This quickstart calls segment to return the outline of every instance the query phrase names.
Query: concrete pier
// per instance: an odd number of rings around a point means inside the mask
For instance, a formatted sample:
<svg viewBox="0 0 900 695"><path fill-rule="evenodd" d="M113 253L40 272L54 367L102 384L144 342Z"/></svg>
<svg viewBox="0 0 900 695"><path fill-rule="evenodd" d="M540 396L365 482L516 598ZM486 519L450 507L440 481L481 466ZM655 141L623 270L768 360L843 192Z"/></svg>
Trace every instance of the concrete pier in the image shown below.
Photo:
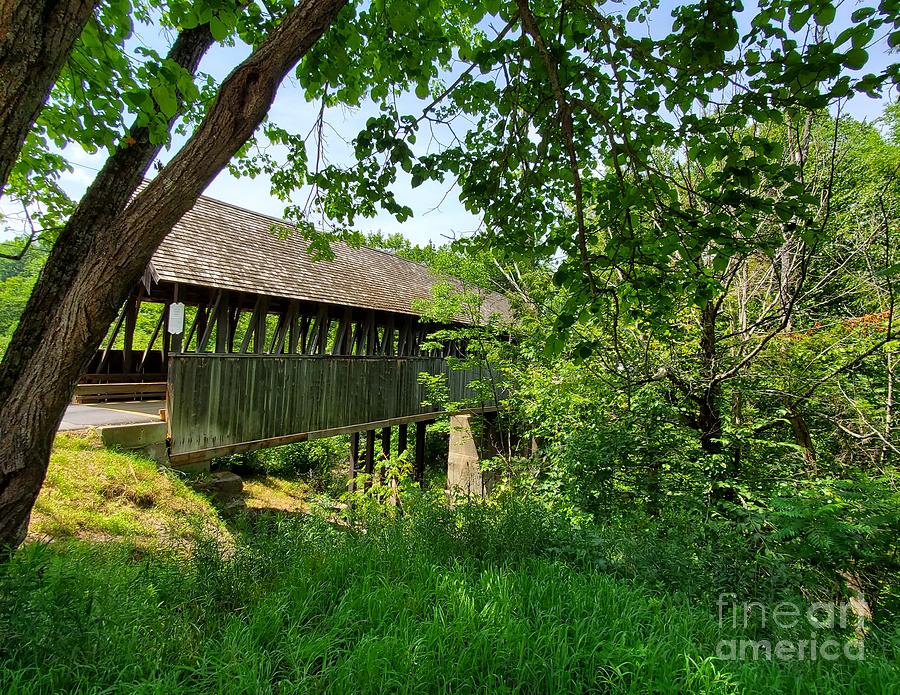
<svg viewBox="0 0 900 695"><path fill-rule="evenodd" d="M481 470L481 461L498 455L494 426L491 420L479 415L464 414L450 416L450 437L447 476L447 486L452 498L460 495L488 497L498 475Z"/></svg>

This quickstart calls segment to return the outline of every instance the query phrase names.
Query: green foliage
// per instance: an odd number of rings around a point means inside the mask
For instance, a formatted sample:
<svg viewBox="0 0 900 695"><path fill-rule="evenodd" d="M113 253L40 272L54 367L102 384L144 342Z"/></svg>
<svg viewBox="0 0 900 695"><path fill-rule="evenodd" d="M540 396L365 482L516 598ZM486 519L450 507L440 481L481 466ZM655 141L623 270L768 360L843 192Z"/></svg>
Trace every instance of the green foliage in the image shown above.
<svg viewBox="0 0 900 695"><path fill-rule="evenodd" d="M806 485L785 487L765 500L762 507L748 506L746 526L755 530L771 551L787 554L834 577L851 577L853 582L868 591L872 602L880 600L887 605L882 609L895 612L900 608L900 586L896 585L900 574L897 540L900 535L900 495L894 479L859 476L849 480L818 479Z"/></svg>
<svg viewBox="0 0 900 695"><path fill-rule="evenodd" d="M346 470L349 448L347 437L331 437L253 451L215 459L212 465L221 466L282 477L301 479L309 483L312 488L321 492L341 490L342 482L336 475L336 469L342 468ZM337 476L343 474L340 469Z"/></svg>
<svg viewBox="0 0 900 695"><path fill-rule="evenodd" d="M49 97L23 147L4 193L9 200L30 208L45 241L52 242L74 205L59 185L60 174L72 168L67 150L77 146L89 153L104 151L109 154L135 144L128 132L132 126L147 128L152 143L167 143L171 136L170 120L180 112L188 116L175 126L175 132L186 134L195 124L214 95L215 82L207 74L194 75L140 40L141 32L180 31L208 23L214 40L229 44L238 30L249 42L257 38L272 13L279 14L279 3L269 3L263 9L255 4L236 3L229 0L211 0L198 3L118 0L99 4L67 59Z"/></svg>
<svg viewBox="0 0 900 695"><path fill-rule="evenodd" d="M28 300L31 290L36 280L46 254L45 248L31 247L21 260L0 259L0 358L2 356ZM18 239L0 244L0 252L17 256L27 241Z"/></svg>
<svg viewBox="0 0 900 695"><path fill-rule="evenodd" d="M478 386L505 399L501 422L514 435L495 465L504 475L493 503L445 506L440 490L424 494L410 481L408 455L391 455L378 479L343 498L352 530L265 517L249 521L235 549L200 542L188 555L78 546L28 547L0 572L0 678L8 690L134 689L175 691L511 689L707 692L888 691L897 690L898 512L894 309L900 208L900 111L895 103L875 125L840 116L844 99L882 95L900 77L897 62L870 60L870 53L899 45L897 2L857 7L769 0L747 8L736 2L589 4L542 1L458 3L381 0L349 4L296 69L297 84L324 109L373 103L378 109L352 143L356 164L345 168L310 155L306 136L269 122L231 166L242 175L268 174L281 200L308 185L309 203L286 210L322 257L332 235L383 249L452 277L417 309L436 324L480 316L481 287L512 292L519 314L514 325L478 322L434 333L466 348L454 366L492 366L497 375ZM289 4L237 5L215 1L191 5L107 3L89 24L23 149L8 190L23 205L39 204L40 242L47 246L71 205L57 185L66 146L116 151L132 116L160 143L169 139L168 119L183 105L182 133L190 131L216 93L212 79L192 79L151 50L129 49L135 27L155 23L177 30L208 22L216 41L258 44ZM788 597L830 598L862 590L875 614L866 663L724 663L711 658L722 631L709 616L720 591L773 603ZM412 213L397 185L408 177L410 185L455 181L464 206L485 220L477 235L451 247L416 248L395 235L361 239L355 221L385 210L403 223ZM335 494L344 491L345 441L323 440L232 458L227 464L302 477ZM11 330L41 262L0 265L0 342ZM429 459L445 460L446 424L429 429ZM138 345L159 317L150 310L139 318ZM433 402L449 406L443 382L428 383ZM401 112L411 93L422 101L420 113ZM334 233L313 228L313 211Z"/></svg>
<svg viewBox="0 0 900 695"><path fill-rule="evenodd" d="M29 527L29 538L43 541L79 539L126 541L142 548L193 538L196 531L204 529L208 532L222 531L223 525L209 502L191 488L178 475L161 473L157 463L136 454L104 449L97 436L83 433L63 434L57 436L44 485L32 512Z"/></svg>

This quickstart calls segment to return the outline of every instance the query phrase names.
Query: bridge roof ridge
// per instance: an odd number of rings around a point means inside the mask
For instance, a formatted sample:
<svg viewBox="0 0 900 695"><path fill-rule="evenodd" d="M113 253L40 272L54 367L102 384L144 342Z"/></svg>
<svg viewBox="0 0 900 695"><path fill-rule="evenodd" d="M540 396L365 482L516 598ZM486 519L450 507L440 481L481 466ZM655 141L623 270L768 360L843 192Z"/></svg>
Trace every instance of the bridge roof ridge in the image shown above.
<svg viewBox="0 0 900 695"><path fill-rule="evenodd" d="M333 261L313 261L308 252L309 242L296 232L296 226L286 220L207 196L201 196L191 210L186 213L156 251L150 265L152 280L261 294L276 297L414 315L418 315L413 303L432 298L432 289L437 283L449 280L460 291L477 291L483 298L482 314L485 319L494 314L508 317L511 313L509 302L503 295L466 283L452 276L440 276L422 263L405 259L391 252L364 246L358 248L339 240L332 241ZM294 232L285 237L271 233L273 224ZM469 322L469 317L457 316L460 322Z"/></svg>

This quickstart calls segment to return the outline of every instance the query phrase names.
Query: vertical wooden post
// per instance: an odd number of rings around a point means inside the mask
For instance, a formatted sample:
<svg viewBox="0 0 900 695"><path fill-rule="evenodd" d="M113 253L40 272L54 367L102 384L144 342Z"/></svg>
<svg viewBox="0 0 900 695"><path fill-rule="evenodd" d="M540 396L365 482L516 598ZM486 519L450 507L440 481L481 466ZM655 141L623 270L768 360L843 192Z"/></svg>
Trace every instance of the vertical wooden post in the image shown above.
<svg viewBox="0 0 900 695"><path fill-rule="evenodd" d="M365 472L370 476L374 475L375 442L376 434L375 430L366 430L365 457ZM371 478L366 484L366 487L371 487L372 482Z"/></svg>
<svg viewBox="0 0 900 695"><path fill-rule="evenodd" d="M381 345L381 354L390 356L394 355L395 327L393 314L390 314L384 327L383 337Z"/></svg>
<svg viewBox="0 0 900 695"><path fill-rule="evenodd" d="M407 422L402 424L398 425L398 455L402 453L407 450L408 446L408 426Z"/></svg>
<svg viewBox="0 0 900 695"><path fill-rule="evenodd" d="M215 352L220 354L228 352L230 332L230 320L229 298L228 294L223 292L220 296L215 318L216 324L216 329Z"/></svg>
<svg viewBox="0 0 900 695"><path fill-rule="evenodd" d="M381 458L382 462L379 468L379 481L383 484L385 476L385 468L387 463L390 459L391 453L391 426L383 427L381 433Z"/></svg>
<svg viewBox="0 0 900 695"><path fill-rule="evenodd" d="M350 473L349 490L352 492L356 490L356 479L359 468L359 456L360 434L359 432L353 432L350 437Z"/></svg>
<svg viewBox="0 0 900 695"><path fill-rule="evenodd" d="M161 353L163 370L167 371L168 357L170 351L171 337L168 331L168 322L170 302L167 301L164 307L162 318L162 336Z"/></svg>
<svg viewBox="0 0 900 695"><path fill-rule="evenodd" d="M425 458L425 443L427 422L421 421L416 423L415 447L414 462L414 478L424 490L425 482L424 478Z"/></svg>
<svg viewBox="0 0 900 695"><path fill-rule="evenodd" d="M299 306L295 311L289 327L287 350L288 355L297 353L300 336L300 330L299 321L303 319L298 316Z"/></svg>
<svg viewBox="0 0 900 695"><path fill-rule="evenodd" d="M140 304L140 300L135 293L127 301L125 309L125 319L123 341L123 373L130 374L133 370L133 342L139 308Z"/></svg>
<svg viewBox="0 0 900 695"><path fill-rule="evenodd" d="M319 327L317 335L316 346L314 354L323 355L327 354L327 349L331 319L326 308L322 305L319 310L318 319Z"/></svg>
<svg viewBox="0 0 900 695"><path fill-rule="evenodd" d="M241 309L240 305L241 297L237 296L235 300L237 304L228 311L226 345L226 349L228 353L233 353L235 349L235 339L237 328L241 315Z"/></svg>
<svg viewBox="0 0 900 695"><path fill-rule="evenodd" d="M259 304L259 310L254 313L253 319L255 322L253 348L254 353L264 354L266 350L266 339L268 308L268 298L263 298Z"/></svg>

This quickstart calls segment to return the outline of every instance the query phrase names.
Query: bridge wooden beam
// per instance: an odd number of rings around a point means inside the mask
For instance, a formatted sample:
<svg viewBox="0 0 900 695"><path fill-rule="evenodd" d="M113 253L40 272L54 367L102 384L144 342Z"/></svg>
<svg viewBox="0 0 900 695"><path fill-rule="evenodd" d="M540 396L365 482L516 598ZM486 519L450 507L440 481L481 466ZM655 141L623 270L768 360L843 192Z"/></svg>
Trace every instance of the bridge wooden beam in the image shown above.
<svg viewBox="0 0 900 695"><path fill-rule="evenodd" d="M371 487L372 483L372 479L371 478L374 474L375 444L376 432L373 428L366 431L365 454L365 473L371 477L366 483L366 487Z"/></svg>
<svg viewBox="0 0 900 695"><path fill-rule="evenodd" d="M293 329L299 309L298 301L290 301L286 309L280 311L278 321L269 349L270 354L283 354L286 342L289 341L288 336Z"/></svg>
<svg viewBox="0 0 900 695"><path fill-rule="evenodd" d="M292 354L296 353L301 354L307 354L307 346L309 337L311 318L308 314L303 314L299 321L298 331L295 345Z"/></svg>
<svg viewBox="0 0 900 695"><path fill-rule="evenodd" d="M254 333L253 348L255 353L264 353L266 349L266 338L269 297L265 296L260 296L260 300L255 310L252 319L254 326Z"/></svg>
<svg viewBox="0 0 900 695"><path fill-rule="evenodd" d="M164 323L167 316L167 311L165 308L160 314L160 316L156 323L147 345L143 353L138 369L140 373L144 372L147 359L152 350L154 344ZM165 353L165 341L163 341L163 350Z"/></svg>
<svg viewBox="0 0 900 695"><path fill-rule="evenodd" d="M228 293L223 291L218 298L218 305L214 313L216 330L215 349L216 353L225 353L229 352L231 329L230 298Z"/></svg>
<svg viewBox="0 0 900 695"><path fill-rule="evenodd" d="M347 355L352 354L352 331L353 327L352 318L352 309L346 308L340 321L332 349L332 355Z"/></svg>
<svg viewBox="0 0 900 695"><path fill-rule="evenodd" d="M223 291L219 290L216 294L208 315L204 317L202 329L198 334L196 349L197 354L205 352L213 331L219 323L219 316L221 312L221 307L223 299Z"/></svg>
<svg viewBox="0 0 900 695"><path fill-rule="evenodd" d="M125 318L123 340L123 372L127 374L133 372L132 357L134 337L140 305L140 296L136 291L127 301L125 307Z"/></svg>
<svg viewBox="0 0 900 695"><path fill-rule="evenodd" d="M408 423L402 423L398 425L398 455L406 451L408 447Z"/></svg>
<svg viewBox="0 0 900 695"><path fill-rule="evenodd" d="M387 318L384 328L381 348L381 354L388 356L392 356L394 353L395 332L394 317L391 313Z"/></svg>
<svg viewBox="0 0 900 695"><path fill-rule="evenodd" d="M256 299L250 318L250 322L243 338L239 352L243 354L248 352L252 343L255 347L259 342L256 336L259 325L258 317L262 311L264 303L264 297L260 294ZM259 352L255 348L253 352Z"/></svg>
<svg viewBox="0 0 900 695"><path fill-rule="evenodd" d="M429 421L418 421L416 425L414 463L413 471L415 479L424 490L425 484L424 474L425 466L425 451L426 429Z"/></svg>
<svg viewBox="0 0 900 695"><path fill-rule="evenodd" d="M349 488L351 492L356 490L356 480L359 469L359 459L360 433L357 431L350 434L350 457L349 462L350 468L349 473L350 475Z"/></svg>
<svg viewBox="0 0 900 695"><path fill-rule="evenodd" d="M104 350L97 368L97 372L101 372L106 365L114 342L125 318L127 306L127 303L119 313L116 323L115 323Z"/></svg>
<svg viewBox="0 0 900 695"><path fill-rule="evenodd" d="M453 414L448 411L434 412L368 423L363 423L311 432L304 432L255 440L179 453L170 453L170 461L173 465L178 466L211 459L216 457L280 446L327 437L346 435L362 429L376 428L403 423L422 422L429 423L434 422L435 418ZM496 411L495 406L475 409L467 409L466 412L486 413Z"/></svg>

